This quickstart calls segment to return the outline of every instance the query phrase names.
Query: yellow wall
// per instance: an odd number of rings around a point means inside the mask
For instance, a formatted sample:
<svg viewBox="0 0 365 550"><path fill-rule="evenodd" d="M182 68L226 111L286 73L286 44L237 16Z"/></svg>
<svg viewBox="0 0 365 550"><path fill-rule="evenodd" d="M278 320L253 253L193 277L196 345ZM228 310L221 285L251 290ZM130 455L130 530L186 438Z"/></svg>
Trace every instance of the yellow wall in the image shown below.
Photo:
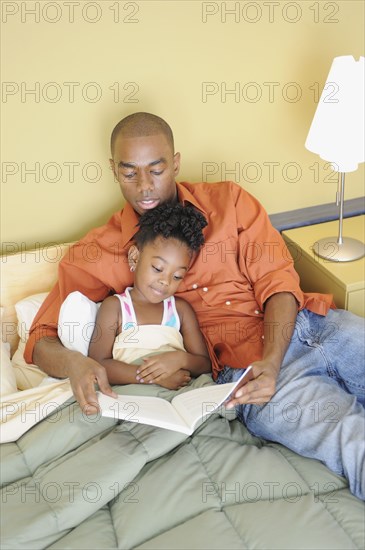
<svg viewBox="0 0 365 550"><path fill-rule="evenodd" d="M122 205L122 199L108 166L110 131L119 119L134 111L151 111L165 118L174 130L176 145L183 158L180 180L207 181L234 179L259 198L270 214L330 202L334 199L336 184L325 180L331 174L321 159L304 148L305 139L333 58L340 55L364 56L364 3L360 1L235 2L167 1L142 0L130 1L72 1L2 2L2 173L2 239L6 250L77 239L93 226L101 224ZM358 171L347 176L346 199L363 195L364 165ZM236 94L224 93L236 89Z"/></svg>

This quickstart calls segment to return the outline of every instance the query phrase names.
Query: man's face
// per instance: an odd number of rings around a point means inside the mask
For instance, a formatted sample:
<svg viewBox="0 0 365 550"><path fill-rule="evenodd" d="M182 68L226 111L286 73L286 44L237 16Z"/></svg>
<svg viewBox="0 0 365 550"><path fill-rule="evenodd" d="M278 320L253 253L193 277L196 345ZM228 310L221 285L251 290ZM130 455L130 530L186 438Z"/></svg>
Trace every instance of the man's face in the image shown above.
<svg viewBox="0 0 365 550"><path fill-rule="evenodd" d="M118 182L125 200L130 203L136 212L140 214L147 210L154 208L159 204L168 201L174 201L177 196L175 180L180 168L180 153L173 154L172 148L163 134L131 138L126 138L121 135L117 137L114 148L114 158L109 161Z"/></svg>

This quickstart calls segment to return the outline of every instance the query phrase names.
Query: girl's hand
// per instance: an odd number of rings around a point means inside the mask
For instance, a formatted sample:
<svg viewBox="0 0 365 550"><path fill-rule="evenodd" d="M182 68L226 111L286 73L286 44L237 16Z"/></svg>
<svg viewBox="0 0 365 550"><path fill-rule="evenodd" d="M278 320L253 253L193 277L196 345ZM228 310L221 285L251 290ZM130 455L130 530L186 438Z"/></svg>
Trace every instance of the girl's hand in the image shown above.
<svg viewBox="0 0 365 550"><path fill-rule="evenodd" d="M173 352L168 352L160 354L157 354L143 360L143 364L136 370L136 378L138 382L146 384L147 383L153 383L162 385L161 382L180 370L186 367L186 353L182 351L177 351Z"/></svg>
<svg viewBox="0 0 365 550"><path fill-rule="evenodd" d="M159 385L162 387L173 390L178 390L188 385L191 380L190 372L184 369L180 369L168 377L164 378Z"/></svg>

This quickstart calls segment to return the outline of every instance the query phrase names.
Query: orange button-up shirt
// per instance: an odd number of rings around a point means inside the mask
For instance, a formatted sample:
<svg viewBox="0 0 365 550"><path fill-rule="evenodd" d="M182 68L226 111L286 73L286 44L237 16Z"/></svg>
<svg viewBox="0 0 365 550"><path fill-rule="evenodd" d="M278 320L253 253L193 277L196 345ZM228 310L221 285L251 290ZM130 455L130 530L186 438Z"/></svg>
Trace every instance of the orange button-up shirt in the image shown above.
<svg viewBox="0 0 365 550"><path fill-rule="evenodd" d="M184 183L177 183L179 201L191 204L201 211L208 221L208 226L204 229L205 243L180 285L177 295L189 302L194 309L207 344L212 362L214 378L225 364L235 368L244 368L254 361L262 358L263 344L263 313L265 301L275 293L290 292L295 296L300 309L307 308L316 313L325 315L332 304L332 296L319 294L304 294L300 289L298 276L293 266L293 261L279 232L273 228L263 207L254 197L233 182L207 183ZM59 266L59 279L35 318L30 333L25 352L25 360L31 364L33 349L36 341L46 335L57 336L57 324L61 304L70 292L78 290L96 302L101 301L108 295L124 291L126 286L133 286L133 274L129 271L127 253L136 232L139 216L127 203L123 210L114 214L106 225L92 230L81 241L71 248Z"/></svg>

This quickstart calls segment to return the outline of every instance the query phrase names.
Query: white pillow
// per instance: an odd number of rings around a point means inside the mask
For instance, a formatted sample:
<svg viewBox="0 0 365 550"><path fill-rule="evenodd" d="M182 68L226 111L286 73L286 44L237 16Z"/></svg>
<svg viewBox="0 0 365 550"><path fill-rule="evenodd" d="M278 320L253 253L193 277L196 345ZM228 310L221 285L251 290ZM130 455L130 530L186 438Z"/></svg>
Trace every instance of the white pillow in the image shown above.
<svg viewBox="0 0 365 550"><path fill-rule="evenodd" d="M20 338L19 345L12 358L12 364L15 372L18 388L24 390L37 386L47 375L36 366L27 364L23 356L31 325L40 307L48 295L48 291L30 296L21 300L15 304L18 322L18 334Z"/></svg>
<svg viewBox="0 0 365 550"><path fill-rule="evenodd" d="M16 311L18 320L18 332L21 342L25 345L29 335L29 331L35 317L40 307L49 293L45 292L43 293L35 294L25 298L16 303L15 306Z"/></svg>
<svg viewBox="0 0 365 550"><path fill-rule="evenodd" d="M71 350L78 351L86 356L88 355L89 343L92 336L96 321L96 317L100 303L95 303L78 291L69 294L63 303L60 310L58 326L58 336L65 347Z"/></svg>
<svg viewBox="0 0 365 550"><path fill-rule="evenodd" d="M0 372L0 396L3 397L7 395L11 394L17 391L17 386L16 381L15 372L12 365L10 357L10 344L2 341L1 342Z"/></svg>

